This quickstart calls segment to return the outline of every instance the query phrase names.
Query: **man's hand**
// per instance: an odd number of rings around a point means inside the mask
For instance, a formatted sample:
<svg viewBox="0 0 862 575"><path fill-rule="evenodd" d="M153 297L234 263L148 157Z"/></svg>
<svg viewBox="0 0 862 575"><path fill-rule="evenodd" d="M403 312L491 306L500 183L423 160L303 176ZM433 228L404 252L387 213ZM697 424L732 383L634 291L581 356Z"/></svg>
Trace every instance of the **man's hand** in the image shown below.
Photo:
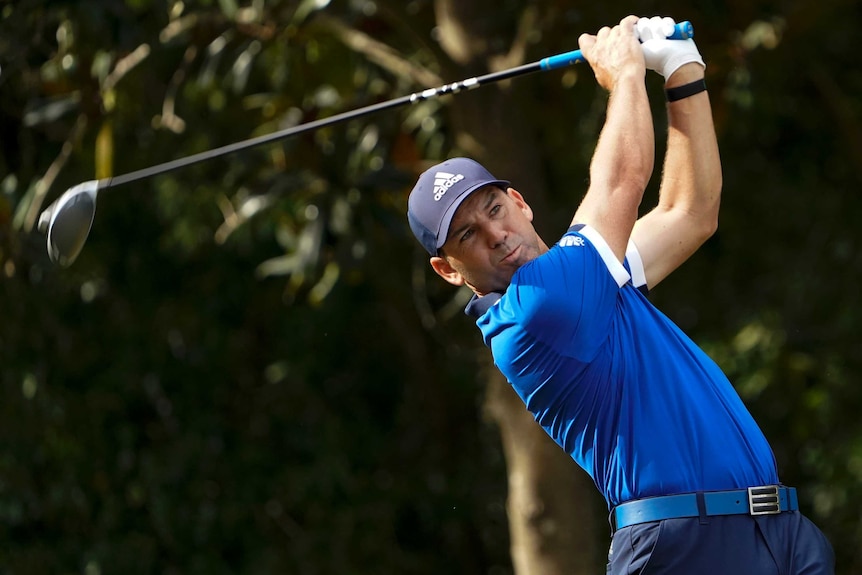
<svg viewBox="0 0 862 575"><path fill-rule="evenodd" d="M642 48L647 68L656 71L667 80L678 69L688 63L697 63L705 68L704 62L693 40L668 40L667 36L673 32L675 24L673 19L666 17L653 17L651 18L640 18L636 25L638 37L642 43Z"/></svg>
<svg viewBox="0 0 862 575"><path fill-rule="evenodd" d="M640 46L635 31L637 17L629 16L620 21L619 25L612 28L605 27L599 30L596 35L584 34L579 37L579 46L584 57L593 69L597 82L608 91L612 91L621 79L628 76L636 76L643 79L646 69L643 51Z"/></svg>

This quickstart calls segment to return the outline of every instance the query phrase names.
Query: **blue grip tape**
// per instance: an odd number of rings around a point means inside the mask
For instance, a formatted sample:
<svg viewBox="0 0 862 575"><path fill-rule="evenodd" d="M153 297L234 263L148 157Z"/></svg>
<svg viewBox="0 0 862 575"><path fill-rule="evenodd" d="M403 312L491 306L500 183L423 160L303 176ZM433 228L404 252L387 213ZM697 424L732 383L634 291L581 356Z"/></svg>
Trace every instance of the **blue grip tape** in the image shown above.
<svg viewBox="0 0 862 575"><path fill-rule="evenodd" d="M572 51L549 57L540 60L540 66L542 70L546 71L585 62L585 60L579 49ZM692 24L688 21L683 21L676 24L673 33L668 37L669 39L682 40L693 38L694 32Z"/></svg>
<svg viewBox="0 0 862 575"><path fill-rule="evenodd" d="M673 33L668 37L669 39L682 40L693 38L694 34L693 25L688 21L683 21L676 24Z"/></svg>
<svg viewBox="0 0 862 575"><path fill-rule="evenodd" d="M575 50L573 51L545 58L540 61L540 65L541 69L546 71L575 64L585 62L580 50Z"/></svg>

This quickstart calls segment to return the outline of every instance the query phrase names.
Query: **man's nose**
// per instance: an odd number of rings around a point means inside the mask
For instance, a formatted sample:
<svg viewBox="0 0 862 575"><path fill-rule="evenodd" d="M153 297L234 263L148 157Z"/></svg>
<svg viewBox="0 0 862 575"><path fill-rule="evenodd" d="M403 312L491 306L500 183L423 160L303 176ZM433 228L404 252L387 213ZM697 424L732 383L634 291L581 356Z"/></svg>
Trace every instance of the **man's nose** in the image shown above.
<svg viewBox="0 0 862 575"><path fill-rule="evenodd" d="M498 223L491 223L487 226L486 235L490 247L495 248L502 244L504 244L507 238L508 233L504 226Z"/></svg>

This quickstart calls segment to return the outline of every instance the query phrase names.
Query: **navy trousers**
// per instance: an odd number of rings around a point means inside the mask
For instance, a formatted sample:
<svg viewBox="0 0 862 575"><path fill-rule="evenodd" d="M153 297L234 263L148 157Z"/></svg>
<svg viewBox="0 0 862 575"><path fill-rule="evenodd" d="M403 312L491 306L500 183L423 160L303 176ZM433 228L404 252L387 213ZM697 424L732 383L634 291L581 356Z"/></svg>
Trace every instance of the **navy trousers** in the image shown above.
<svg viewBox="0 0 862 575"><path fill-rule="evenodd" d="M819 529L799 511L766 516L735 515L669 519L625 527L614 534L609 554L607 574L615 575L834 575L834 555L831 545Z"/></svg>

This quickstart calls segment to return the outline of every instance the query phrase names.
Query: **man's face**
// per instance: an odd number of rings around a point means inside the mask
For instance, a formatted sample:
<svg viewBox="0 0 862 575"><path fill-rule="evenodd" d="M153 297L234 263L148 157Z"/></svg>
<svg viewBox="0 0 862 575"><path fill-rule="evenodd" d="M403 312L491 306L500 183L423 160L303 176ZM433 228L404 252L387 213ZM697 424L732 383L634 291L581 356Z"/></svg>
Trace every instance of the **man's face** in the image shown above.
<svg viewBox="0 0 862 575"><path fill-rule="evenodd" d="M486 186L470 195L458 208L451 222L448 238L441 251L441 257L432 258L431 263L437 273L454 285L466 284L481 296L493 291L503 291L507 288L514 273L523 264L537 257L548 249L537 234L532 224L532 211L518 192L511 188L506 191L494 186Z"/></svg>

